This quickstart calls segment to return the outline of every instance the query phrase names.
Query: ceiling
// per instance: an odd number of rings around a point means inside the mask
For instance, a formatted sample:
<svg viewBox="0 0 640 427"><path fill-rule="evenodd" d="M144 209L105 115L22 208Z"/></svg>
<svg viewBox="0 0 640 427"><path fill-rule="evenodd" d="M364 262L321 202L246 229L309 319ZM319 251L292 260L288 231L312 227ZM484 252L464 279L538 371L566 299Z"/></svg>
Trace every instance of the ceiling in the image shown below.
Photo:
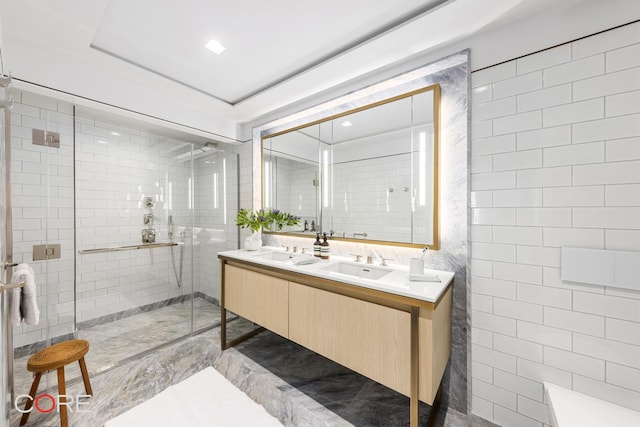
<svg viewBox="0 0 640 427"><path fill-rule="evenodd" d="M579 3L584 0L398 0L390 1L350 0L326 0L322 2L303 2L292 0L259 1L207 0L20 0L0 0L0 14L2 27L3 71L21 80L200 129L206 129L234 138L238 123L255 120L270 112L316 95L336 86L481 31L507 24L562 4ZM227 48L217 56L203 47L213 37Z"/></svg>
<svg viewBox="0 0 640 427"><path fill-rule="evenodd" d="M365 40L391 26L430 8L443 0L406 0L390 2L377 2L371 7L365 7L358 1L328 0L321 2L278 1L274 2L253 2L251 13L247 13L246 3L235 0L172 2L164 2L161 13L149 13L156 9L157 0L110 0L91 43L91 47L161 75L227 103L234 105L353 47L360 40ZM219 56L203 48L209 39L216 39L228 48Z"/></svg>

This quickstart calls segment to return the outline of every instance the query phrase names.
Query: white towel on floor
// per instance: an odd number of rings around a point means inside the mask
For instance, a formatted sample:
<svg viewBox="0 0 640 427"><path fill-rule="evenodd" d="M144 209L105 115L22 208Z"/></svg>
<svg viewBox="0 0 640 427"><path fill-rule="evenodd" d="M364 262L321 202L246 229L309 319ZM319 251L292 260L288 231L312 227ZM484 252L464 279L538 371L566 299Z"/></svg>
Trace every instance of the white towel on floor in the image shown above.
<svg viewBox="0 0 640 427"><path fill-rule="evenodd" d="M166 389L157 395L119 415L105 423L105 427L124 427L137 426L172 427L179 426L202 427L214 426L235 427L257 426L262 427L282 427L281 423L262 406L255 402L212 367L208 367L183 381Z"/></svg>
<svg viewBox="0 0 640 427"><path fill-rule="evenodd" d="M35 275L31 267L25 263L21 263L16 268L12 276L10 283L25 282L24 287L11 289L10 302L10 318L14 326L20 325L22 321L29 325L36 325L39 323L40 313L37 302L36 295Z"/></svg>

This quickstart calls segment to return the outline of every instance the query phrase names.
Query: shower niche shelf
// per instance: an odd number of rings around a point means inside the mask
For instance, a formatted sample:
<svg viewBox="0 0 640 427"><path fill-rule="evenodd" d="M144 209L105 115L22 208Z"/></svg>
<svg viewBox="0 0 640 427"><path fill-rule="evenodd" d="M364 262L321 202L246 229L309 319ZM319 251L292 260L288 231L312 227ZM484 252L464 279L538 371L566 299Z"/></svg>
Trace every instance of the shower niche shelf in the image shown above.
<svg viewBox="0 0 640 427"><path fill-rule="evenodd" d="M97 253L114 252L134 250L147 249L151 249L155 248L176 246L180 243L172 242L165 242L163 243L154 243L134 245L101 248L80 250L77 252L80 254L90 254Z"/></svg>

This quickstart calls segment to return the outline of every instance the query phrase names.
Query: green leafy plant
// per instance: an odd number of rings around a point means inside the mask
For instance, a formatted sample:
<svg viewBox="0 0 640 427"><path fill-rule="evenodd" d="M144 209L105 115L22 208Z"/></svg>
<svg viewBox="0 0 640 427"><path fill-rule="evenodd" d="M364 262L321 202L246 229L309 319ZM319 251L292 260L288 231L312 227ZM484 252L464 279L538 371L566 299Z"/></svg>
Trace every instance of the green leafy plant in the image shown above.
<svg viewBox="0 0 640 427"><path fill-rule="evenodd" d="M280 231L285 226L294 226L300 223L299 222L300 218L293 215L292 214L275 209L266 210L262 209L255 211L242 208L238 213L236 219L236 224L242 228L249 228L253 231L258 231L262 228L272 231L271 227L275 227L275 230Z"/></svg>
<svg viewBox="0 0 640 427"><path fill-rule="evenodd" d="M280 211L276 209L274 210L269 210L268 215L271 220L271 224L275 227L277 231L281 231L284 226L294 226L299 224L300 218L289 213Z"/></svg>
<svg viewBox="0 0 640 427"><path fill-rule="evenodd" d="M249 210L242 208L238 213L236 219L236 224L242 228L249 228L253 231L258 231L269 223L268 217L268 213L261 209L257 211Z"/></svg>

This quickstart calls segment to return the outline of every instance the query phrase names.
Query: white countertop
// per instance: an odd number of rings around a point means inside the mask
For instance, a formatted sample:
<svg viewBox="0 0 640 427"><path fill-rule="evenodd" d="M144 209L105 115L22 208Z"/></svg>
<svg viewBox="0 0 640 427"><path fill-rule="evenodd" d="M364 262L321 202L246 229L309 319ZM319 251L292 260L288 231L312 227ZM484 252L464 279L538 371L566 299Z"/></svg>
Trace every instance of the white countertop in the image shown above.
<svg viewBox="0 0 640 427"><path fill-rule="evenodd" d="M353 258L330 255L330 259L306 265L295 265L291 260L285 261L279 261L263 258L259 256L271 252L280 252L285 253L284 249L272 247L264 247L256 251L251 251L243 249L220 252L217 255L239 260L251 262L290 271L328 279L353 285L395 294L434 303L439 299L453 279L455 273L447 271L425 269L424 274L428 276L436 276L441 280L437 282L421 282L409 280L409 267L407 266L389 263L387 267L382 267L377 264L369 265L363 262L355 263ZM340 262L358 265L364 267L371 267L391 270L391 272L376 280L361 278L341 273L325 270L329 265Z"/></svg>
<svg viewBox="0 0 640 427"><path fill-rule="evenodd" d="M629 426L640 426L640 413L632 410L549 383L545 382L544 387L549 402L551 423L552 427L593 427L614 426L618 427Z"/></svg>

